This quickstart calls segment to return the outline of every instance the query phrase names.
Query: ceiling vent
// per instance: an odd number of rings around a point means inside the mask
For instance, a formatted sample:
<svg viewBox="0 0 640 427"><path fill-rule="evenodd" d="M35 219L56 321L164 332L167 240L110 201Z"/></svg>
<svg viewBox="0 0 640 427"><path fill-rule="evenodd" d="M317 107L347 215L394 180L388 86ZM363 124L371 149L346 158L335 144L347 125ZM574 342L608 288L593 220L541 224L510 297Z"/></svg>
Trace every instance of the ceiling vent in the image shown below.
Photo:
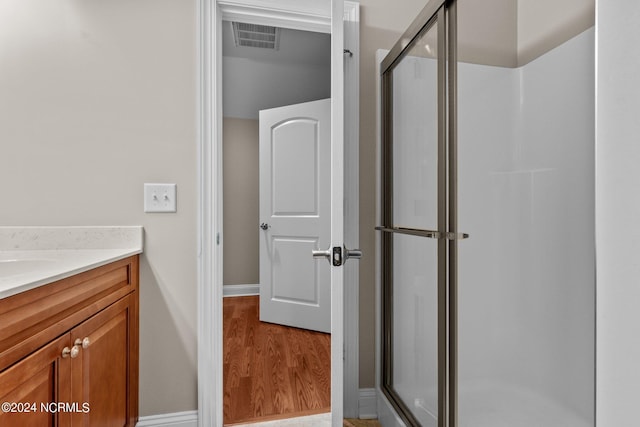
<svg viewBox="0 0 640 427"><path fill-rule="evenodd" d="M279 28L269 26L245 23L237 22L232 22L235 45L239 46L270 49L274 50L278 50L280 30Z"/></svg>

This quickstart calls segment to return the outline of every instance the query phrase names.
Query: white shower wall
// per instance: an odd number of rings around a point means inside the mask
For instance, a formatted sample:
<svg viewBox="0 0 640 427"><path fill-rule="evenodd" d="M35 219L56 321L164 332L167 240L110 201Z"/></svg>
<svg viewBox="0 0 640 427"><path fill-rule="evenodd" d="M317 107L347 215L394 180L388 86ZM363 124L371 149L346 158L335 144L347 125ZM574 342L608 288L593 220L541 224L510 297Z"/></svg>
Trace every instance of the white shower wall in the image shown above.
<svg viewBox="0 0 640 427"><path fill-rule="evenodd" d="M461 427L527 427L550 426L577 427L593 426L594 414L595 276L594 233L594 29L589 30L526 65L515 69L460 63L458 68L459 192L459 231L469 233L470 238L459 243L459 410ZM435 250L423 248L418 238L408 238L396 244L405 255L398 256L394 273L394 387L423 425L431 425L437 404L436 377L435 280ZM407 56L394 71L394 145L412 146L426 139L432 148L436 118L433 106L436 76L435 60ZM394 185L395 225L434 229L435 209L434 161L431 148L408 150L413 154L402 157L402 149L394 150L396 170L402 164L398 179L405 181L414 176L416 185Z"/></svg>
<svg viewBox="0 0 640 427"><path fill-rule="evenodd" d="M459 64L459 229L472 237L460 243L459 278L460 329L459 348L461 426L593 426L594 412L595 280L594 163L594 30L590 29L525 66L515 69Z"/></svg>

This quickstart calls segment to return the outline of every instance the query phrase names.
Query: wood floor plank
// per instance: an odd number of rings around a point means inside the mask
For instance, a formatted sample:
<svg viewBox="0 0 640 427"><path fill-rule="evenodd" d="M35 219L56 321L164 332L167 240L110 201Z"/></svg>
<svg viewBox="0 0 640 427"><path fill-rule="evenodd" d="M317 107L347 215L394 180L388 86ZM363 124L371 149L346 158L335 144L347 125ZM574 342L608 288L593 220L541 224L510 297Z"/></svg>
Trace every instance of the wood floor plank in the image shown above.
<svg viewBox="0 0 640 427"><path fill-rule="evenodd" d="M284 418L330 411L330 335L316 332L259 322L259 297L249 297L224 298L223 328L224 332L224 425L265 419Z"/></svg>
<svg viewBox="0 0 640 427"><path fill-rule="evenodd" d="M253 348L253 363L251 367L252 388L249 405L250 405L253 418L263 417L273 413L272 401L269 397L271 394L271 389L268 380L268 371L266 368L266 360L265 337L262 335L256 335L255 344ZM235 396L236 399L242 399L242 396Z"/></svg>
<svg viewBox="0 0 640 427"><path fill-rule="evenodd" d="M275 413L280 414L296 412L293 402L293 392L290 381L288 368L286 365L286 359L282 342L282 334L272 329L272 332L268 335L272 340L268 340L267 369L269 369L273 406Z"/></svg>
<svg viewBox="0 0 640 427"><path fill-rule="evenodd" d="M233 410L233 414L237 417L241 419L247 419L253 416L250 405L247 405L245 399L231 399ZM239 385L234 391L234 395L245 396L251 396L251 382L252 382L250 377L244 377L240 378Z"/></svg>
<svg viewBox="0 0 640 427"><path fill-rule="evenodd" d="M331 364L330 341L322 340L315 340L312 342L313 346L311 352L313 355L316 362L311 365L311 369L316 379L316 385L323 401L330 403L331 398L330 394L331 384Z"/></svg>
<svg viewBox="0 0 640 427"><path fill-rule="evenodd" d="M309 368L307 359L303 356L300 360L297 367L290 368L290 376L294 393L295 406L298 410L302 410L302 408L315 409L320 409L323 405L323 401L318 393L314 379L313 374Z"/></svg>
<svg viewBox="0 0 640 427"><path fill-rule="evenodd" d="M241 350L241 346L238 339L229 339L228 342L229 352L228 357L228 361L227 380L226 384L228 388L234 388L239 386L240 371L241 369L240 362L240 358L236 356Z"/></svg>

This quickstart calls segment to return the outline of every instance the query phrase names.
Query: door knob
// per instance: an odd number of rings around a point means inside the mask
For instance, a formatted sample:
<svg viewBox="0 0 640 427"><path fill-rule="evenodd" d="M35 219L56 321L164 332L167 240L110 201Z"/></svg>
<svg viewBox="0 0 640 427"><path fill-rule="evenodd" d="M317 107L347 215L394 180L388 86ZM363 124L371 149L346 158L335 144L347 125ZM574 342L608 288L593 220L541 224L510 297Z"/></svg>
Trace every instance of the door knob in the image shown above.
<svg viewBox="0 0 640 427"><path fill-rule="evenodd" d="M360 259L362 256L362 251L359 249L348 250L344 245L343 248L339 247L335 247L324 250L312 250L313 258L325 258L334 266L340 266L350 258L356 259Z"/></svg>
<svg viewBox="0 0 640 427"><path fill-rule="evenodd" d="M363 254L361 250L359 249L354 249L350 250L346 248L346 245L344 248L344 257L345 261L349 259L361 259Z"/></svg>
<svg viewBox="0 0 640 427"><path fill-rule="evenodd" d="M270 225L266 223L265 224L264 222L260 224L260 228L265 231L270 228Z"/></svg>
<svg viewBox="0 0 640 427"><path fill-rule="evenodd" d="M312 254L313 258L317 259L321 258L325 258L329 260L331 259L331 249L326 249L328 250L312 250Z"/></svg>

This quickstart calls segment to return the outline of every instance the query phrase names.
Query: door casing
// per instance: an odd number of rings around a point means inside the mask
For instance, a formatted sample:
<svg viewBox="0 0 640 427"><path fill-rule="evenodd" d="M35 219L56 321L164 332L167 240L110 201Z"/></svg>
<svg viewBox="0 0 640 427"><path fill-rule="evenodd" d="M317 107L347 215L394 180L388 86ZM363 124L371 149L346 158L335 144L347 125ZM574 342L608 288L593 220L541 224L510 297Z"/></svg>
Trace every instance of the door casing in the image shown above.
<svg viewBox="0 0 640 427"><path fill-rule="evenodd" d="M345 115L351 118L340 131L352 140L345 146L345 199L358 201L358 130L358 62L359 54L358 25L359 18L358 3L345 1L339 0L326 0L324 6L313 0L235 0L231 1L199 0L197 10L199 43L198 50L199 67L198 90L199 95L198 152L198 246L197 250L198 324L197 334L198 426L223 426L222 362L222 300L223 296L221 235L222 223L222 97L217 95L222 91L222 39L221 30L223 18L311 31L331 32L331 4L338 5L333 13L349 22L349 30L344 32L346 42L355 60L345 66L345 84L349 87L339 99L344 101ZM344 387L332 387L332 425L337 427L342 424L343 413L348 416L357 416L358 392L358 277L353 268L345 272L344 299L331 298L334 312L333 323L343 326L332 333L332 385L344 382ZM358 209L350 209L345 222L345 243L351 247L357 247L357 230L347 225L358 223ZM335 46L332 41L332 59L342 55L342 46ZM344 303L354 309L343 315ZM343 356L343 342L347 343Z"/></svg>

